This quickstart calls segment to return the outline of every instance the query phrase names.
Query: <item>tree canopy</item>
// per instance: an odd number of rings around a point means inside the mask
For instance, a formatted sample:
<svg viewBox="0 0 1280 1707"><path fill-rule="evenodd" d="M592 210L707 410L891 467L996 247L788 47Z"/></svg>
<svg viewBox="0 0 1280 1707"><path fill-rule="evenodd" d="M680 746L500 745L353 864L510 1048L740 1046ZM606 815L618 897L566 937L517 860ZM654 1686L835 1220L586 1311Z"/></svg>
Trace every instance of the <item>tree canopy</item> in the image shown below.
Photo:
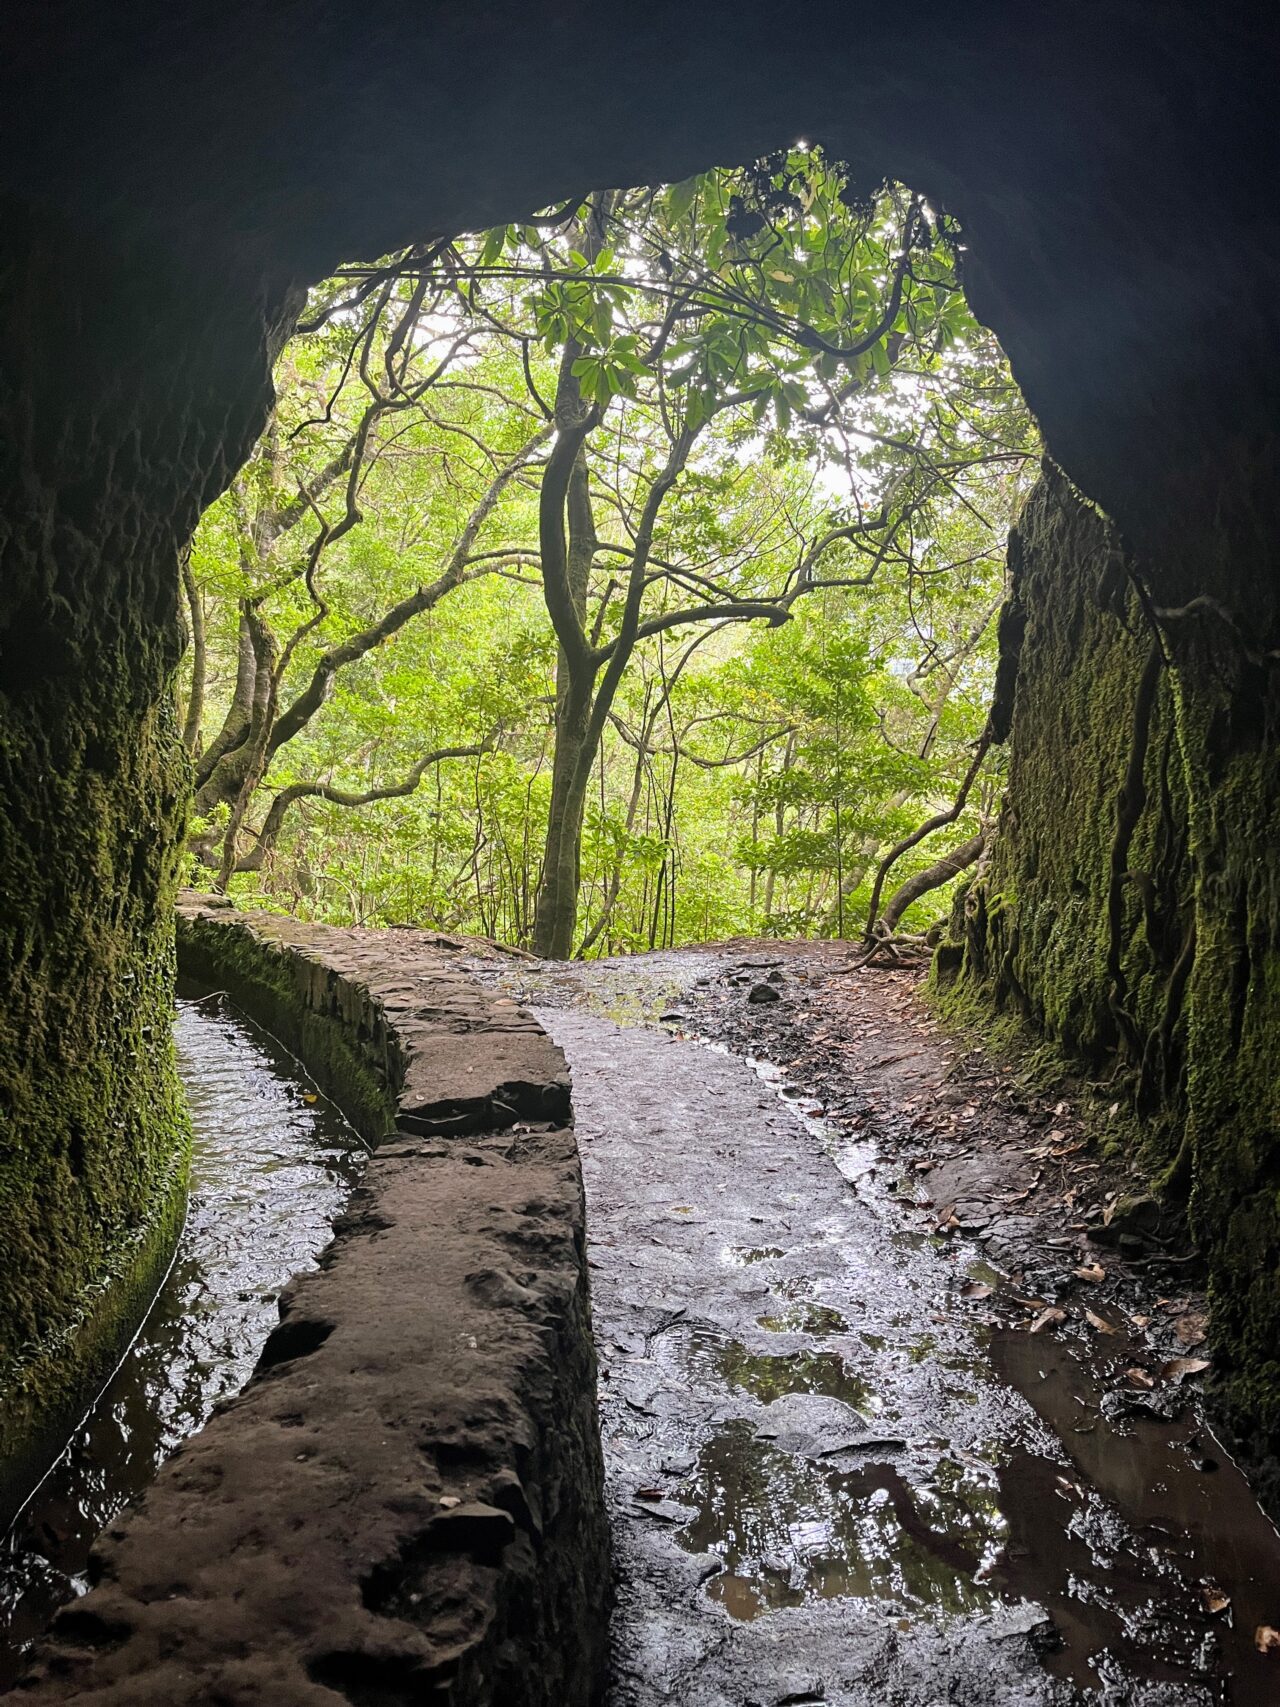
<svg viewBox="0 0 1280 1707"><path fill-rule="evenodd" d="M624 950L744 932L860 934L885 851L904 841L892 882L930 871L942 854L978 856L999 788L984 732L1007 531L1037 457L1034 429L996 342L970 316L961 288L962 236L949 220L900 185L858 185L846 169L798 147L741 169L713 169L681 184L595 193L518 226L437 242L341 272L317 291L278 368L278 407L251 463L204 519L184 571L193 637L182 707L198 785L190 848L203 880L266 903L343 920L424 922L491 935L556 956Z"/></svg>

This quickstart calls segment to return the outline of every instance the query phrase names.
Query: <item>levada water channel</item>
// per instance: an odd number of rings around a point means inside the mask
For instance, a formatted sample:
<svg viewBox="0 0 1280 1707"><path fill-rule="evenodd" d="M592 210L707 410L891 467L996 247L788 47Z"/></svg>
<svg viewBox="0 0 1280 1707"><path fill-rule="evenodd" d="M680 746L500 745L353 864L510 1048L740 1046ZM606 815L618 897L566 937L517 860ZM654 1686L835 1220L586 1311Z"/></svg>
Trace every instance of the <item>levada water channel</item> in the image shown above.
<svg viewBox="0 0 1280 1707"><path fill-rule="evenodd" d="M162 1461L206 1420L218 1402L243 1387L277 1318L276 1299L291 1276L310 1268L331 1237L331 1224L360 1174L365 1154L359 1138L272 1038L218 996L192 993L179 1002L175 1035L195 1132L189 1211L174 1262L142 1328L114 1376L14 1525L0 1549L0 1693L10 1687L23 1668L24 1655L59 1605L85 1591L90 1548L124 1505L148 1485Z"/></svg>

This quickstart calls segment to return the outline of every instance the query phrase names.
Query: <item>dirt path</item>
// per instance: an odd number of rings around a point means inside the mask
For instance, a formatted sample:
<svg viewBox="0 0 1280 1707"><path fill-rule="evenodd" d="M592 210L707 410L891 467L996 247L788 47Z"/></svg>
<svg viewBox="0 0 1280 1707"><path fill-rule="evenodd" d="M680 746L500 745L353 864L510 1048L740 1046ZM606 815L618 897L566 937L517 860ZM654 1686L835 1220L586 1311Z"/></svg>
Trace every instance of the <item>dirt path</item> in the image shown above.
<svg viewBox="0 0 1280 1707"><path fill-rule="evenodd" d="M1124 1232L1136 1271L1118 1260L1119 1227L1143 1228L1143 1206L1130 1206L1091 1242L1088 1216L1125 1192L1081 1147L1068 1107L1032 1107L993 1067L942 1039L902 976L841 977L830 952L759 945L566 967L517 967L500 978L532 1005L569 1057L587 1187L602 1416L617 1573L613 1707L773 1707L803 1702L839 1707L1012 1707L1035 1703L1251 1704L1280 1701L1280 1657L1256 1651L1256 1626L1280 1624L1280 1541L1201 1419L1177 1357L1202 1362L1199 1300L1171 1290L1158 1228Z"/></svg>

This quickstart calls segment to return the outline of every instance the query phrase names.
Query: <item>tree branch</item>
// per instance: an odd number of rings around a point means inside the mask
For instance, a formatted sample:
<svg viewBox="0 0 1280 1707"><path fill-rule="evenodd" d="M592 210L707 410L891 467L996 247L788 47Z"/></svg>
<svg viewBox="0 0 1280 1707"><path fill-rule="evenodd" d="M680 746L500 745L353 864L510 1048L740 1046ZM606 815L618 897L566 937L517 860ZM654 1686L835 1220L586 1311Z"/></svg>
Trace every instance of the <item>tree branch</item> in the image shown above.
<svg viewBox="0 0 1280 1707"><path fill-rule="evenodd" d="M419 787L428 769L446 760L479 756L493 749L495 737L477 744L442 748L424 755L399 782L356 792L340 789L333 785L315 781L294 783L280 790L273 799L261 828L256 834L256 845L236 866L236 872L251 872L260 870L265 858L277 841L288 813L296 803L307 798L318 798L346 807L356 807L410 795Z"/></svg>

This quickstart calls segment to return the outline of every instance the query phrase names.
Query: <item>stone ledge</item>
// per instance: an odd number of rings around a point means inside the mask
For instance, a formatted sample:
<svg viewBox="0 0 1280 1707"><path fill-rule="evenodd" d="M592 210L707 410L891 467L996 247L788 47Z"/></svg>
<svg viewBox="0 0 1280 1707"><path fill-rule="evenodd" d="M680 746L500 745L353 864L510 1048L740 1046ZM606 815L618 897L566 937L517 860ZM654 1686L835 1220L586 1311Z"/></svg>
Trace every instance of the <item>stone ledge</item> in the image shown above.
<svg viewBox="0 0 1280 1707"><path fill-rule="evenodd" d="M365 1131L391 1119L318 1271L292 1283L252 1381L167 1463L146 1496L98 1544L93 1592L61 1611L18 1695L31 1702L331 1707L334 1702L585 1706L598 1699L605 1661L608 1557L585 1262L583 1194L562 1055L529 1017L485 992L415 934L330 930L183 901L179 934L184 965L216 980L286 1039L320 1040L320 1061L302 1057L341 1104L343 1066L360 1064L353 1109Z"/></svg>

